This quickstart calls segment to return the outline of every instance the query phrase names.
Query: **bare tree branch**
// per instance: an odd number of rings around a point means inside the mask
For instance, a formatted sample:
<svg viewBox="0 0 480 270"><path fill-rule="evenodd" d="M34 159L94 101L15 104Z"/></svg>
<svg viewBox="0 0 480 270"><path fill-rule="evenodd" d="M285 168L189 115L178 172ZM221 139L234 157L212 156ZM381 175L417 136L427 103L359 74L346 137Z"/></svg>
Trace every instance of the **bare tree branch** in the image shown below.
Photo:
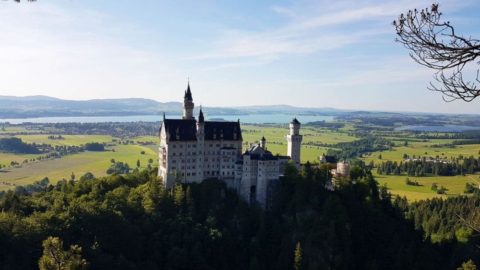
<svg viewBox="0 0 480 270"><path fill-rule="evenodd" d="M448 22L441 21L442 14L439 10L439 4L432 4L431 9L413 10L409 10L406 15L402 14L393 23L396 30L397 37L396 41L402 44L410 51L410 55L413 60L421 65L428 67L436 71L434 78L437 83L430 83L429 90L440 92L444 95L444 101L451 101L459 99L468 102L473 100L480 95L480 82L477 69L477 75L475 79L469 80L465 78L466 71L465 67L470 64L474 64L479 65L475 61L480 55L480 40L469 37L465 37L456 33L454 27Z"/></svg>

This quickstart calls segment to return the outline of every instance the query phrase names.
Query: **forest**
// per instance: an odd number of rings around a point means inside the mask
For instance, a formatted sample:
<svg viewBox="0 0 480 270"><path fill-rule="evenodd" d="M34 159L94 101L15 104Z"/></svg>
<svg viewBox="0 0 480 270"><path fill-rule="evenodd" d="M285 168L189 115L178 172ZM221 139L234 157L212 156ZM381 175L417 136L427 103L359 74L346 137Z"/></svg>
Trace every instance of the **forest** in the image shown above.
<svg viewBox="0 0 480 270"><path fill-rule="evenodd" d="M449 235L430 242L432 235L450 231L450 226L458 231L463 228L450 210L472 202L466 199L411 205L400 199L392 200L386 189L380 188L370 173L365 168L356 184L346 183L338 191L325 190L327 166L315 167L306 165L299 173L294 166L287 166L285 176L275 186L267 209L245 203L221 181L210 179L199 184L177 185L171 190L164 189L155 169L139 171L133 173L96 178L92 174L69 180L63 180L52 186L46 179L30 192L8 191L0 198L0 260L4 269L45 269L59 258L73 269L319 269L454 269L470 259L479 259L478 240L463 232L461 240ZM434 211L428 204L446 204L441 207L442 221L456 225L439 226L429 219ZM61 254L57 258L51 254ZM478 198L473 205L478 205Z"/></svg>
<svg viewBox="0 0 480 270"><path fill-rule="evenodd" d="M40 153L40 149L37 149L36 145L33 145L22 142L22 140L18 138L12 137L10 138L0 138L0 151L3 152L19 153L28 154L36 154Z"/></svg>

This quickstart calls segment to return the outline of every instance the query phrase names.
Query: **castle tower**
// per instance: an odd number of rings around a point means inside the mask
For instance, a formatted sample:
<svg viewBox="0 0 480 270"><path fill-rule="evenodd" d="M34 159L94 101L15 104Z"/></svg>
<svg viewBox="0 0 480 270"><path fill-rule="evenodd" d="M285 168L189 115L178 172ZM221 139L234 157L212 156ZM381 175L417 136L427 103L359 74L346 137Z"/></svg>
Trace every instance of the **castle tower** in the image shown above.
<svg viewBox="0 0 480 270"><path fill-rule="evenodd" d="M189 81L188 84L186 92L185 90L184 100L183 113L183 117L181 118L189 120L193 119L193 113L194 105L192 95L190 88Z"/></svg>
<svg viewBox="0 0 480 270"><path fill-rule="evenodd" d="M288 147L287 154L295 163L298 168L300 166L301 156L301 144L303 137L300 133L299 134L301 124L300 123L295 117L290 123L289 127L290 131L288 135L287 136Z"/></svg>
<svg viewBox="0 0 480 270"><path fill-rule="evenodd" d="M262 149L266 149L266 140L264 136L263 136L261 140L260 141L260 146Z"/></svg>
<svg viewBox="0 0 480 270"><path fill-rule="evenodd" d="M345 177L349 177L350 173L350 167L349 163L345 161L342 161L337 163L337 169L336 171L339 176Z"/></svg>
<svg viewBox="0 0 480 270"><path fill-rule="evenodd" d="M204 144L205 138L205 121L203 113L201 106L200 105L200 109L196 128L197 128L197 151L196 174L196 180L197 182L201 182L204 178L204 153L201 152L204 150L205 142Z"/></svg>

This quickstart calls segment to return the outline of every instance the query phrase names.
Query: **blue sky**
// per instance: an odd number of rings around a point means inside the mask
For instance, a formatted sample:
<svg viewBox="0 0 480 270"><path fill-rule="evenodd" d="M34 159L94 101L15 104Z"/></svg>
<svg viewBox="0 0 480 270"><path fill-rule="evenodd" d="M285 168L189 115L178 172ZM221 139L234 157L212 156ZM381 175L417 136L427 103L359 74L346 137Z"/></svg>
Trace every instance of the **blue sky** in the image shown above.
<svg viewBox="0 0 480 270"><path fill-rule="evenodd" d="M271 0L215 1L157 1L39 0L34 3L15 3L11 1L0 1L0 75L0 95L46 95L69 99L141 97L164 101L180 101L189 76L196 105L217 106L286 104L297 106L342 108L347 109L463 113L480 113L478 101L470 103L459 102L445 103L439 93L429 92L426 88L433 75L431 71L414 63L400 44L394 42L395 36L391 23L398 14L412 8L422 8L430 5L432 1L414 0L397 0L371 1L355 0L275 1ZM439 1L445 17L462 32L479 38L480 6L478 0L445 0Z"/></svg>

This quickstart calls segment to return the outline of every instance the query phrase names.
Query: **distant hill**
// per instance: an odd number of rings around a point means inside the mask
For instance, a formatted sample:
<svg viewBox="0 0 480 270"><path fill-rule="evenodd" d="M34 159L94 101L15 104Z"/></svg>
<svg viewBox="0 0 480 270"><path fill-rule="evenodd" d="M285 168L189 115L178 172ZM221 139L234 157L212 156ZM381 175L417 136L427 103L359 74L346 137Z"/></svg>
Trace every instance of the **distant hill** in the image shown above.
<svg viewBox="0 0 480 270"><path fill-rule="evenodd" d="M153 100L137 98L121 99L98 99L82 101L69 100L65 100L44 96L32 96L22 97L0 96L0 118L14 118L37 117L62 116L110 116L133 115L169 113L178 112L181 105L179 102L171 102L161 103Z"/></svg>
<svg viewBox="0 0 480 270"><path fill-rule="evenodd" d="M69 116L115 116L138 115L160 115L164 112L168 114L180 114L182 103L178 102L159 102L154 100L138 98L114 99L97 99L80 101L74 100L66 100L45 96L27 96L23 97L9 96L0 96L0 118L17 118L40 117ZM327 108L307 108L295 107L287 105L260 106L226 107L211 107L205 108L211 114L223 115L228 114L252 114L256 113L265 114L291 113L296 115L307 114L330 115L337 115L343 111Z"/></svg>

